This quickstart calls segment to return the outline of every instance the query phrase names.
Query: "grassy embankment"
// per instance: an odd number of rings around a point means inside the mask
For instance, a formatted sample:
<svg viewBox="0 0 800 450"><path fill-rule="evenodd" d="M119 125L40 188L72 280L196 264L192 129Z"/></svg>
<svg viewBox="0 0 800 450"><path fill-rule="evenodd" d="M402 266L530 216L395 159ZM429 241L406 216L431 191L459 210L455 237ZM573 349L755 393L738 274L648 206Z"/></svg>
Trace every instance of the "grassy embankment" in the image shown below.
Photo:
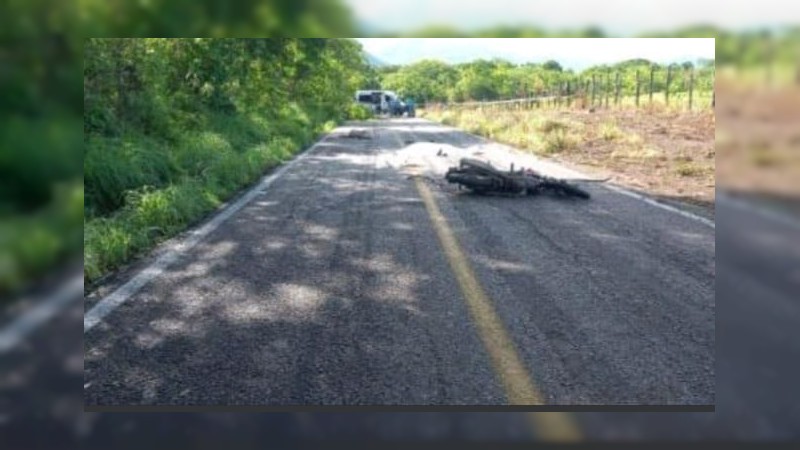
<svg viewBox="0 0 800 450"><path fill-rule="evenodd" d="M156 244L177 234L215 209L239 190L253 183L266 171L280 164L311 143L317 136L334 128L335 122L314 120L298 108L288 108L272 118L212 113L203 116L194 126L178 131L169 139L158 139L142 134L133 134L115 138L97 136L87 139L85 167L86 209L84 236L84 273L86 282L92 282L151 249Z"/></svg>

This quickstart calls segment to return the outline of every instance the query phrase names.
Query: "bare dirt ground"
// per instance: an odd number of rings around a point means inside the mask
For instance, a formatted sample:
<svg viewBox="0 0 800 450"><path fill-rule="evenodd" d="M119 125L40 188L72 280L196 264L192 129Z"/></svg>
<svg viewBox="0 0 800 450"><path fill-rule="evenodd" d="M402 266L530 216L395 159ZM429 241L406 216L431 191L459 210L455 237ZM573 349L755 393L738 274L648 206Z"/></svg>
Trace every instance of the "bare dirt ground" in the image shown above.
<svg viewBox="0 0 800 450"><path fill-rule="evenodd" d="M586 172L608 176L614 182L666 199L681 201L712 208L715 194L715 117L713 111L703 111L683 112L661 108L641 108L618 110L574 110L551 112L557 119L583 124L583 129L580 133L580 143L574 148L555 154L554 158L568 165L576 166Z"/></svg>
<svg viewBox="0 0 800 450"><path fill-rule="evenodd" d="M501 111L432 112L429 117L449 123L551 159L595 177L609 178L611 182L666 200L693 204L713 211L715 194L715 115L712 109L688 111L667 108L661 104L636 108L613 108L609 109L565 108Z"/></svg>
<svg viewBox="0 0 800 450"><path fill-rule="evenodd" d="M721 120L716 135L717 156L716 161L716 176L720 186L727 189L763 202L774 203L784 209L800 213L800 113L800 87L784 87L753 89L740 87L730 82L718 81L719 102L716 108Z"/></svg>

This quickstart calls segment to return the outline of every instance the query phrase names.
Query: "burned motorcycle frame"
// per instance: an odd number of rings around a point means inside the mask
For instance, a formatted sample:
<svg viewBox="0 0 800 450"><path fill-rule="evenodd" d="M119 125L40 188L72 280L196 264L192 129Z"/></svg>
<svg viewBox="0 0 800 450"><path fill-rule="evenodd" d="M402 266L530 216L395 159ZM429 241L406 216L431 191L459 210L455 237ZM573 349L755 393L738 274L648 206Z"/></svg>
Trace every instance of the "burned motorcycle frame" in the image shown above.
<svg viewBox="0 0 800 450"><path fill-rule="evenodd" d="M447 171L445 178L448 182L458 184L459 188L464 187L477 194L532 195L547 193L558 196L574 197L582 199L589 199L591 194L575 185L570 183L565 180L544 176L530 169L521 168L515 171L512 163L510 171L502 171L485 162L469 158L462 158L458 167L452 167Z"/></svg>

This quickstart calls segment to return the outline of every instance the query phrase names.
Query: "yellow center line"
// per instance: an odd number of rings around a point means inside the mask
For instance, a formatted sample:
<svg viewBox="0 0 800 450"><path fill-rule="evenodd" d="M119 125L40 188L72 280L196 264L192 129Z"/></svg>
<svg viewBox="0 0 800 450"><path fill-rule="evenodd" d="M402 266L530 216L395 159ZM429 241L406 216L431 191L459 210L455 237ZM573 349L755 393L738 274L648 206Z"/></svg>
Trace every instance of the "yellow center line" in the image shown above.
<svg viewBox="0 0 800 450"><path fill-rule="evenodd" d="M519 355L508 332L495 310L491 301L480 284L468 260L459 245L455 235L442 214L428 186L420 178L415 177L416 187L424 203L451 269L455 276L481 339L490 357L494 370L501 380L508 400L511 405L542 405L546 402L534 384ZM557 441L575 441L580 439L581 433L569 414L557 412L529 413L529 418L537 436L544 440Z"/></svg>

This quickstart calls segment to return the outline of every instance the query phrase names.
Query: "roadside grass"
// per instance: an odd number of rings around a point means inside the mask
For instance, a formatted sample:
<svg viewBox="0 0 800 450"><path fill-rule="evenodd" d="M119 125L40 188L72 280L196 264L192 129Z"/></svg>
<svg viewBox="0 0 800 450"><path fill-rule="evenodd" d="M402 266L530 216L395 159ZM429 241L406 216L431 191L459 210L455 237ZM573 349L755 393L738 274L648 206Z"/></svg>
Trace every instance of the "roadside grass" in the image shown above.
<svg viewBox="0 0 800 450"><path fill-rule="evenodd" d="M660 159L665 160L666 158L663 152L653 145L648 145L642 137L637 134L628 133L616 139L614 150L610 153L611 158L618 159L643 160Z"/></svg>
<svg viewBox="0 0 800 450"><path fill-rule="evenodd" d="M315 136L331 130L337 123L333 121L312 121L304 111L290 109L275 117L211 114L201 123L173 133L174 138L160 140L142 135L133 134L113 138L96 136L88 138L85 157L85 185L91 187L86 194L86 205L81 204L84 214L84 280L90 284L148 251L158 243L174 236L213 211L242 188L254 182L266 171L280 164L311 143Z"/></svg>
<svg viewBox="0 0 800 450"><path fill-rule="evenodd" d="M685 162L685 161L677 164L674 169L677 174L683 177L693 177L700 176L705 174L705 169L697 164L690 162Z"/></svg>
<svg viewBox="0 0 800 450"><path fill-rule="evenodd" d="M608 121L602 123L599 129L599 136L605 141L615 141L623 137L624 134L615 123Z"/></svg>
<svg viewBox="0 0 800 450"><path fill-rule="evenodd" d="M579 137L564 130L558 130L547 134L540 152L549 155L559 153L577 148L580 143Z"/></svg>
<svg viewBox="0 0 800 450"><path fill-rule="evenodd" d="M422 115L426 115L447 125L459 127L471 133L490 138L541 155L552 155L577 148L583 138L584 128L582 124L565 120L545 119L533 111L494 111L490 113L477 110L447 110L432 114L423 110Z"/></svg>
<svg viewBox="0 0 800 450"><path fill-rule="evenodd" d="M0 216L0 294L23 288L26 281L49 269L54 265L77 253L80 247L80 235L83 231L84 207L84 191L83 184L75 182L56 185L53 201L44 209L32 215L20 216Z"/></svg>
<svg viewBox="0 0 800 450"><path fill-rule="evenodd" d="M687 92L671 93L668 104L664 92L655 92L651 100L649 93L644 89L639 98L638 107L635 95L620 96L619 103L617 104L613 95L609 98L608 109L625 109L634 108L660 112L671 111L677 112L684 111L689 111L689 96ZM691 111L701 111L710 109L713 97L713 92L709 90L701 90L693 92ZM601 109L605 109L605 97L599 95L595 100L595 107ZM591 106L591 100L589 97L585 103L587 106Z"/></svg>
<svg viewBox="0 0 800 450"><path fill-rule="evenodd" d="M543 133L547 134L555 132L562 132L567 131L568 127L566 123L556 120L545 120L540 123L537 129Z"/></svg>

